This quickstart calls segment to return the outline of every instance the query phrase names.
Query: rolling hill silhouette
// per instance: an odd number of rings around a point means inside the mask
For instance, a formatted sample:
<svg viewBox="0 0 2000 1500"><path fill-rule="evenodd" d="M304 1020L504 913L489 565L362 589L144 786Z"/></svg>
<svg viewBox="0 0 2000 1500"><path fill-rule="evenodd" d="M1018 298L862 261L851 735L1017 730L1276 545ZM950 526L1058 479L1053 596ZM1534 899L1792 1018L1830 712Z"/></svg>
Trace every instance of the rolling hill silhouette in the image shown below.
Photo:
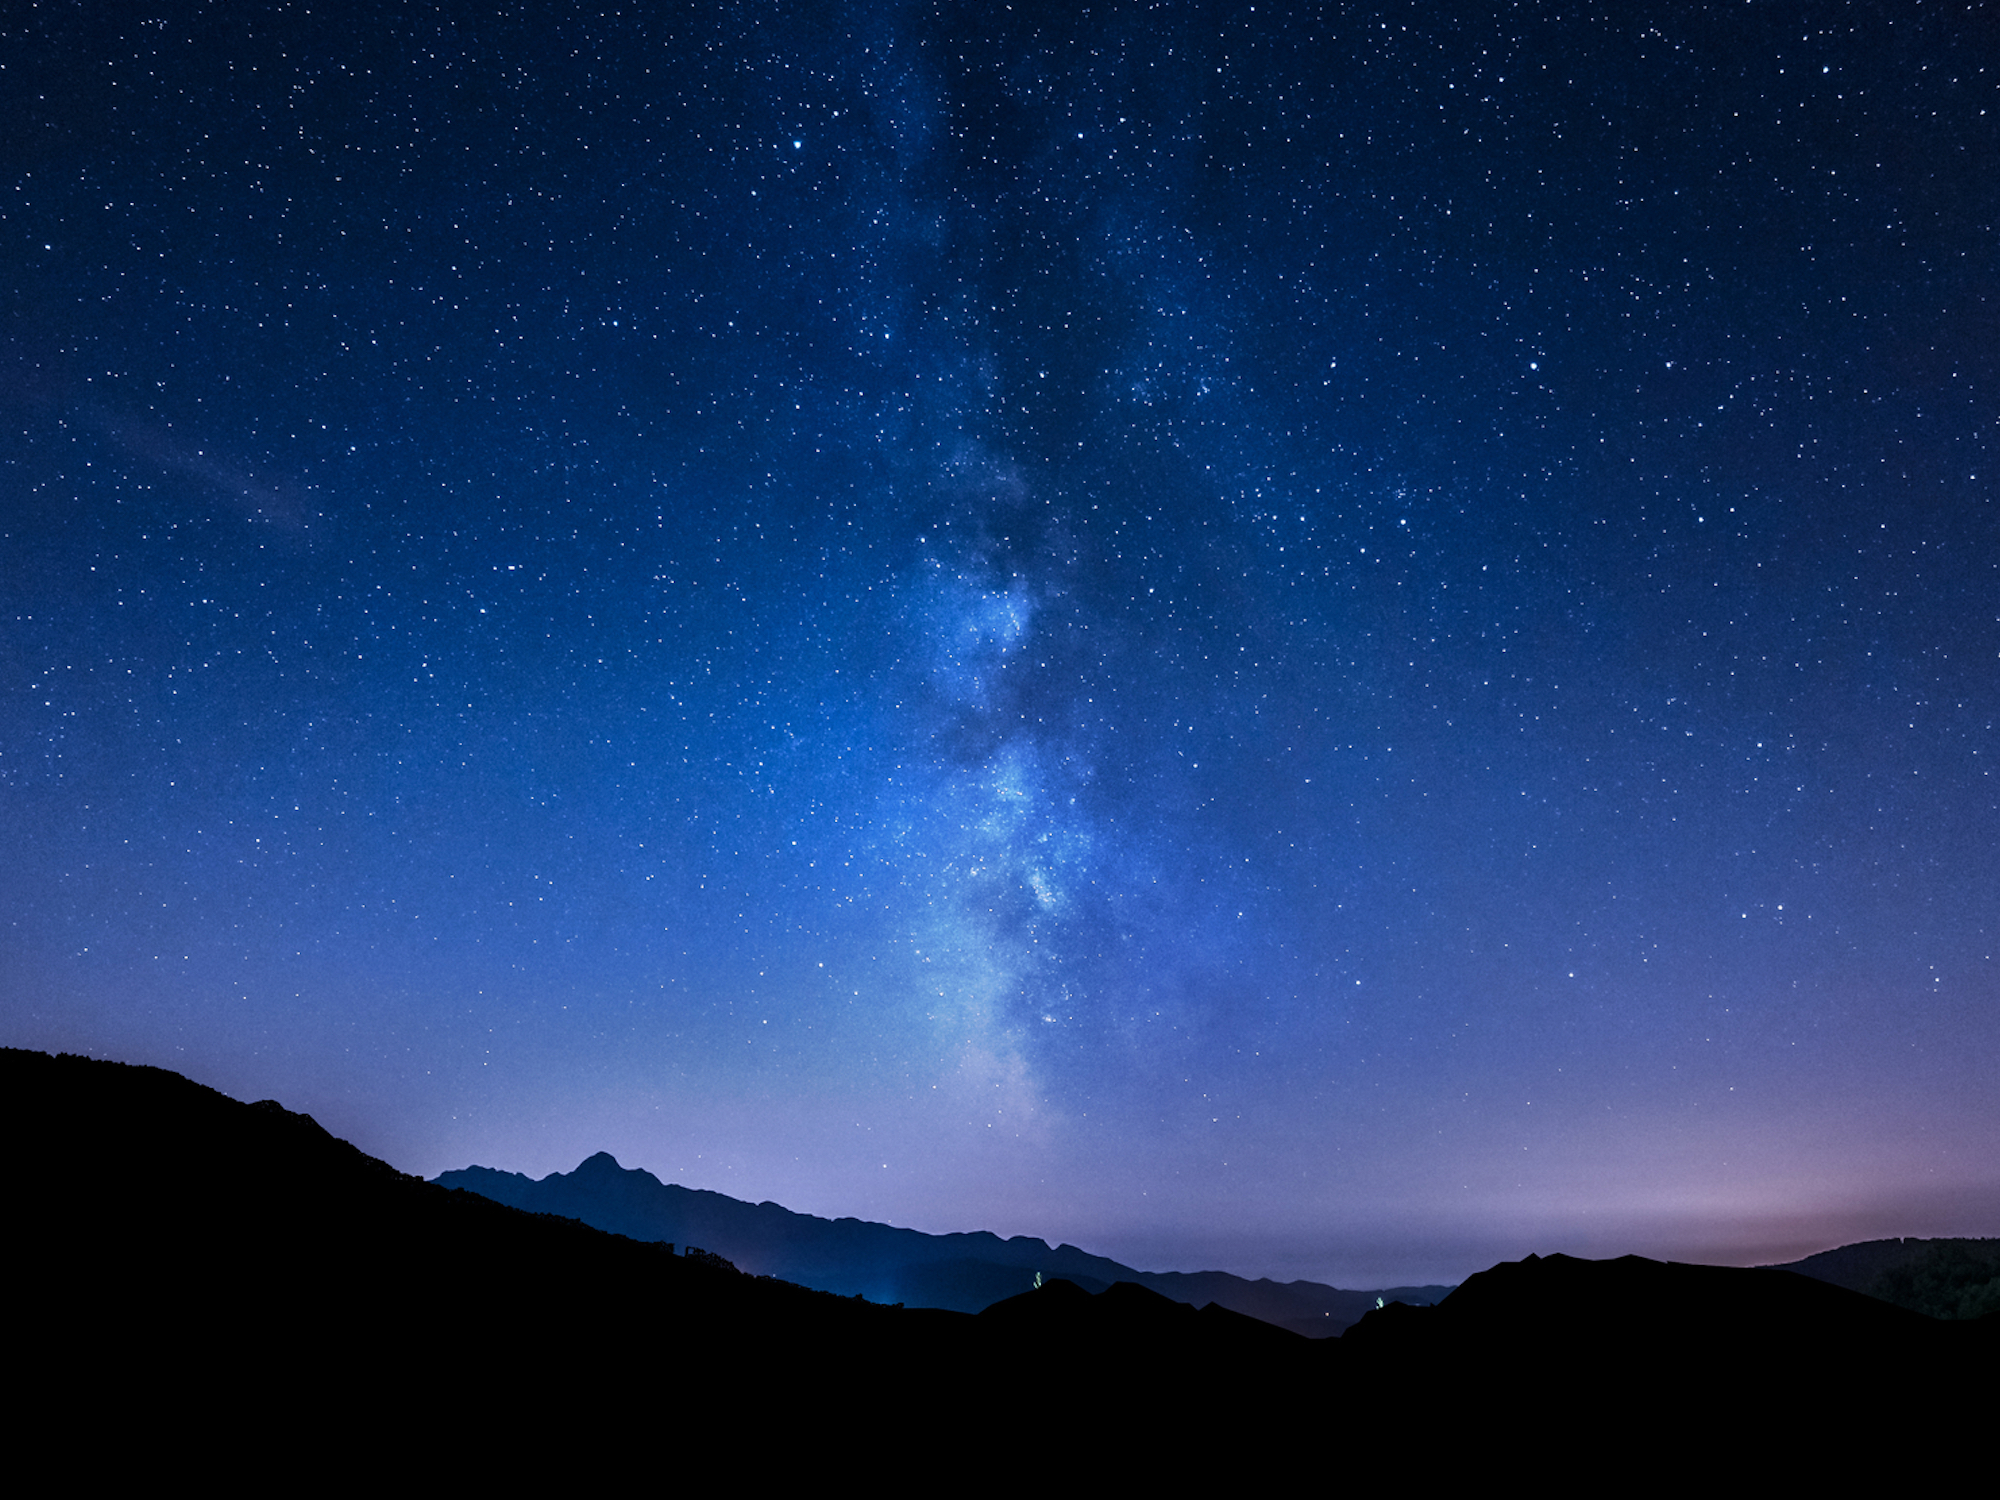
<svg viewBox="0 0 2000 1500"><path fill-rule="evenodd" d="M1310 1340L1212 1304L1199 1310L1126 1280L1096 1295L1060 1277L970 1315L840 1297L404 1175L271 1101L245 1105L163 1069L0 1051L0 1122L8 1140L9 1430L46 1473L326 1482L733 1482L853 1471L906 1483L952 1474L992 1483L1281 1483L1331 1464L1374 1482L1519 1472L1544 1480L1887 1478L1961 1477L1994 1395L2000 1318L1943 1322L1790 1272L1535 1256L1476 1274L1436 1306L1375 1309L1339 1339Z"/></svg>

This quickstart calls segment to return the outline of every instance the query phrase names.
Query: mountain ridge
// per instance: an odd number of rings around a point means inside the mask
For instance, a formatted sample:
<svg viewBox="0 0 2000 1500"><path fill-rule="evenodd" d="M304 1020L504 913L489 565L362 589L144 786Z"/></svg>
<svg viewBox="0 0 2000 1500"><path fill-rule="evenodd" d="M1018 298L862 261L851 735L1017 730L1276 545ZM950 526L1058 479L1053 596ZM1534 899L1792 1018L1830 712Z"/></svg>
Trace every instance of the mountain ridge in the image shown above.
<svg viewBox="0 0 2000 1500"><path fill-rule="evenodd" d="M0 1049L0 1134L15 1145L10 1164L10 1357L25 1379L12 1430L135 1476L156 1476L163 1456L261 1482L306 1463L371 1483L395 1467L450 1481L468 1473L563 1483L635 1452L715 1450L820 1480L836 1460L927 1483L969 1454L1014 1483L1065 1475L1289 1483L1343 1433L1379 1452L1435 1470L1483 1483L1514 1454L1541 1475L1599 1480L1639 1460L1653 1473L1852 1476L1859 1459L1894 1477L1959 1482L1990 1405L2000 1314L1947 1323L1786 1271L1531 1256L1477 1273L1440 1305L1375 1308L1343 1338L1310 1340L1211 1304L1199 1311L1130 1281L1094 1294L1060 1277L973 1315L836 1296L406 1175L271 1100L248 1105L164 1069ZM580 1459L572 1431L606 1435Z"/></svg>
<svg viewBox="0 0 2000 1500"><path fill-rule="evenodd" d="M751 1204L718 1192L665 1183L644 1168L625 1168L607 1151L588 1156L572 1173L552 1173L540 1180L480 1165L446 1172L431 1180L442 1186L464 1189L526 1211L552 1213L641 1241L699 1244L743 1268L842 1296L975 1313L1048 1279L1062 1278L1094 1293L1128 1281L1192 1307L1211 1303L1315 1339L1337 1336L1383 1300L1430 1306L1453 1290L1443 1285L1351 1290L1303 1280L1283 1283L1217 1271L1149 1273L1074 1246L1023 1235L1004 1238L986 1230L933 1234L846 1216L834 1220L798 1212L769 1201Z"/></svg>
<svg viewBox="0 0 2000 1500"><path fill-rule="evenodd" d="M1851 1243L1775 1267L1844 1288L1936 1318L1962 1320L2000 1311L2000 1238L1946 1237L1942 1238L1894 1238Z"/></svg>

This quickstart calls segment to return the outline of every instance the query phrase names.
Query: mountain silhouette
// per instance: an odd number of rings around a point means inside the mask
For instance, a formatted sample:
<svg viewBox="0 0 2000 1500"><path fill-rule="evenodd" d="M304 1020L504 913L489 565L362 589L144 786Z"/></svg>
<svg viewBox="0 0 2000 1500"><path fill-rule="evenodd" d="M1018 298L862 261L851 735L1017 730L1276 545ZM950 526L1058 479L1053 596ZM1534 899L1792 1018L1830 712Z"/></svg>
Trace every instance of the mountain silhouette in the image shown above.
<svg viewBox="0 0 2000 1500"><path fill-rule="evenodd" d="M1900 1238L1857 1243L1826 1251L1779 1268L1857 1291L1933 1317L1962 1320L2000 1311L2000 1239L1934 1239Z"/></svg>
<svg viewBox="0 0 2000 1500"><path fill-rule="evenodd" d="M1940 1321L1792 1272L1532 1256L1476 1274L1435 1306L1385 1305L1335 1339L1310 1340L1211 1303L1199 1310L1126 1279L1097 1293L1059 1276L970 1315L845 1298L733 1267L720 1252L685 1253L404 1175L272 1101L244 1104L162 1069L0 1050L0 1126L8 1143L9 1422L25 1467L134 1480L181 1471L224 1482L779 1483L852 1471L878 1483L1187 1485L1291 1483L1329 1467L1373 1484L1520 1474L1538 1483L1744 1483L1961 1481L1995 1394L2000 1317Z"/></svg>
<svg viewBox="0 0 2000 1500"><path fill-rule="evenodd" d="M1036 1406L1059 1352L1093 1373L1085 1404L1148 1450L1174 1435L1177 1408L1154 1400L1160 1374L1201 1369L1238 1370L1229 1388L1204 1396L1204 1410L1229 1424L1295 1411L1325 1387L1324 1346L1218 1309L1206 1316L1135 1286L1102 1317L1086 1292L1081 1316L1058 1290L1026 1311L990 1316L882 1305L744 1272L718 1254L688 1254L422 1181L374 1159L271 1100L247 1105L163 1069L0 1049L0 1125L9 1144L10 1367L17 1373L13 1431L102 1466L122 1453L143 1473L170 1454L259 1475L312 1471L485 1472L559 1480L598 1471L567 1442L544 1448L539 1437L571 1430L599 1451L668 1432L697 1447L761 1453L776 1430L801 1455L866 1451L877 1469L998 1432L1004 1415ZM1053 1461L1053 1434L1010 1438L1010 1461ZM411 1423L448 1442L407 1451Z"/></svg>
<svg viewBox="0 0 2000 1500"><path fill-rule="evenodd" d="M1052 1247L1043 1239L978 1232L937 1235L850 1218L831 1220L794 1212L769 1201L753 1205L719 1193L664 1183L647 1171L622 1167L609 1153L599 1152L567 1174L555 1173L539 1179L479 1166L443 1173L435 1181L529 1211L560 1215L638 1240L700 1245L721 1254L739 1267L834 1293L920 1307L976 1312L1056 1277L1095 1293L1121 1282L1140 1284L1173 1301L1199 1307L1210 1303L1312 1337L1335 1337L1381 1300L1429 1305L1446 1296L1449 1286L1431 1286L1352 1291L1307 1281L1250 1280L1223 1272L1147 1273L1067 1244Z"/></svg>

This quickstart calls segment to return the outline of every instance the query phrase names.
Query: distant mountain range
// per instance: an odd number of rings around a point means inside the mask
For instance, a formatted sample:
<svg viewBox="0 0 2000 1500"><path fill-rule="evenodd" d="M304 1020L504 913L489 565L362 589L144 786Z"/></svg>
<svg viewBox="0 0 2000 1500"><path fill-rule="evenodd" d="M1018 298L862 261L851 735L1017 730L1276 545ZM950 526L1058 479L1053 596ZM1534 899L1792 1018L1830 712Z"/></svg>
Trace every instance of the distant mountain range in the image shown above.
<svg viewBox="0 0 2000 1500"><path fill-rule="evenodd" d="M768 1201L755 1205L714 1192L666 1184L642 1169L625 1169L608 1153L597 1153L569 1174L553 1173L539 1180L481 1166L443 1173L433 1181L527 1211L558 1215L640 1241L700 1246L747 1271L870 1301L975 1313L1057 1276L1095 1294L1124 1281L1197 1308L1211 1303L1312 1338L1336 1337L1383 1304L1436 1305L1454 1289L1447 1285L1405 1286L1356 1291L1304 1280L1282 1283L1219 1272L1148 1273L1073 1247L1024 1236L1003 1239L988 1232L936 1235L850 1218L831 1220L794 1212ZM1939 1318L1974 1317L2000 1309L2000 1239L1889 1239L1844 1246L1769 1269L1790 1271Z"/></svg>
<svg viewBox="0 0 2000 1500"><path fill-rule="evenodd" d="M49 1473L144 1483L174 1471L228 1484L545 1484L822 1482L846 1470L877 1484L1271 1486L1318 1480L1481 1482L1515 1472L1542 1486L1837 1482L1962 1483L1990 1417L2000 1360L2000 1315L1943 1321L1788 1271L1533 1256L1476 1274L1433 1308L1390 1302L1333 1339L1306 1339L1213 1302L1197 1310L1128 1279L1095 1293L1042 1265L1044 1284L969 1314L836 1295L728 1266L708 1220L709 1254L691 1255L401 1174L271 1100L246 1105L161 1069L0 1049L0 1140L6 1141L8 1434ZM691 1194L711 1209L908 1248L901 1232ZM571 1177L627 1186L641 1201L667 1189L606 1159ZM1036 1257L1038 1241L993 1241Z"/></svg>
<svg viewBox="0 0 2000 1500"><path fill-rule="evenodd" d="M637 1240L697 1246L724 1257L742 1270L869 1301L975 1313L1059 1277L1095 1294L1121 1282L1133 1283L1195 1308L1211 1303L1311 1337L1336 1337L1382 1302L1435 1305L1453 1289L1443 1285L1346 1290L1310 1281L1250 1280L1224 1272L1162 1273L1141 1271L1067 1244L1052 1247L1043 1239L981 1232L938 1235L849 1218L833 1220L797 1213L769 1201L753 1205L719 1193L664 1183L645 1170L623 1168L609 1153L597 1153L569 1174L555 1173L539 1179L479 1166L444 1173L433 1180L444 1187L463 1189L525 1211L558 1215Z"/></svg>

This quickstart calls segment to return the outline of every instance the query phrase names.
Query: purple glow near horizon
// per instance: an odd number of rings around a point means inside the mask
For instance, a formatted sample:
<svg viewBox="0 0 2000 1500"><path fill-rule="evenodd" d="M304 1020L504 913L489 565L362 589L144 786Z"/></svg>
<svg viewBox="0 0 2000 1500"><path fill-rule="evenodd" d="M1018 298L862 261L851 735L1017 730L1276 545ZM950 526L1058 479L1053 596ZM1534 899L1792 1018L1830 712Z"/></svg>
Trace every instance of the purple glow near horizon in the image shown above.
<svg viewBox="0 0 2000 1500"><path fill-rule="evenodd" d="M1757 7L1651 22L1426 8L859 8L497 20L392 3L366 17L236 5L164 19L122 8L0 22L18 120L5 198L4 680L0 680L0 1042L163 1064L244 1098L273 1096L404 1169L568 1170L600 1148L666 1179L815 1213L1061 1239L1138 1264L1375 1285L1448 1279L1533 1250L1767 1262L1882 1234L2000 1234L1995 937L2000 618L1994 227L2000 212L2000 70L1973 8L1804 24Z"/></svg>

